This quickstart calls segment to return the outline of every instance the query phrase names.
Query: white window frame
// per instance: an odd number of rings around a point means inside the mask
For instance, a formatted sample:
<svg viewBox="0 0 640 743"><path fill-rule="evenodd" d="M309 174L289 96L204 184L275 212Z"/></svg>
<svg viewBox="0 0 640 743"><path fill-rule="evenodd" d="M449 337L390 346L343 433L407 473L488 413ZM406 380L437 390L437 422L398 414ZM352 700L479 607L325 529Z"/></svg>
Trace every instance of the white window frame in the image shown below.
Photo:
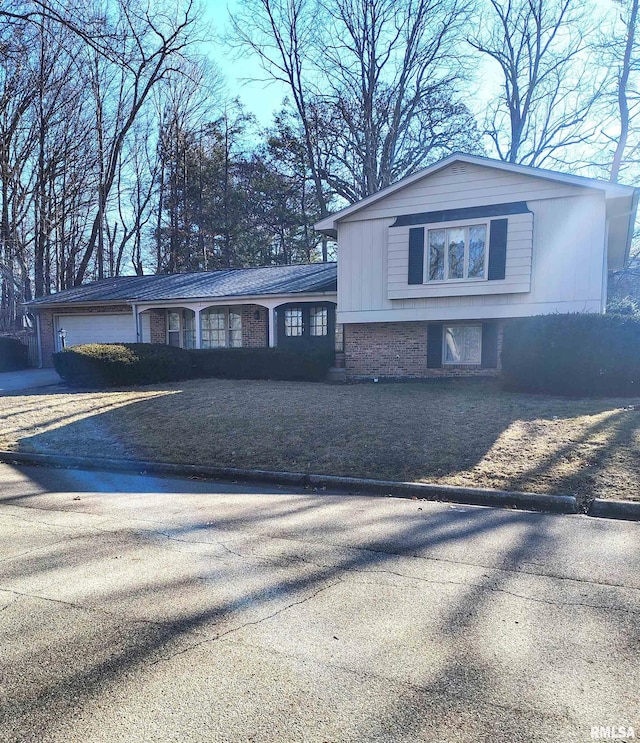
<svg viewBox="0 0 640 743"><path fill-rule="evenodd" d="M316 338L328 336L329 328L329 311L327 305L313 305L309 307L309 335ZM320 324L314 323L314 319L313 312L320 313L324 321ZM326 332L315 332L318 328L318 327Z"/></svg>
<svg viewBox="0 0 640 743"><path fill-rule="evenodd" d="M176 307L178 308L167 308L166 321L166 345L172 345L169 343L170 333L178 333L179 345L180 348L188 348L186 341L186 332L193 332L194 343L193 348L197 348L196 329L196 321L195 312L189 308ZM184 311L189 311L194 312L194 327L193 331L187 331L187 330L184 320ZM179 319L179 330L169 330L169 317L170 313L177 314Z"/></svg>
<svg viewBox="0 0 640 743"><path fill-rule="evenodd" d="M443 331L442 364L450 366L479 366L482 362L482 323L472 322L467 323L451 323L443 325ZM456 361L447 361L447 331L452 328L471 328L471 327L479 329L480 334L479 353L479 357L477 361L470 361L466 360Z"/></svg>
<svg viewBox="0 0 640 743"><path fill-rule="evenodd" d="M229 306L213 306L204 308L200 313L200 348L235 348L242 347L242 311L241 307ZM203 342L203 334L205 330L202 323L203 315L207 314L209 310L224 314L224 345L220 346L205 346ZM231 346L230 343L231 330L240 331L240 345ZM230 315L232 312L240 316L240 328L230 328Z"/></svg>
<svg viewBox="0 0 640 743"><path fill-rule="evenodd" d="M284 308L283 315L283 324L285 337L290 338L300 338L305 336L305 330L307 330L305 323L305 315L303 305L294 305L289 307ZM300 314L300 323L292 326L287 326L287 313L293 313L295 312ZM291 327L301 330L299 333L293 333L287 332Z"/></svg>
<svg viewBox="0 0 640 743"><path fill-rule="evenodd" d="M424 260L423 283L430 285L473 282L483 282L488 280L489 239L490 229L490 219L469 219L424 225L425 236L424 243ZM465 229L464 273L468 273L469 247L469 228L475 226L485 226L485 251L483 277L446 278L430 280L429 275L429 261L430 257L429 232L437 230ZM445 272L448 267L448 256L449 248L448 241L445 240L444 264Z"/></svg>

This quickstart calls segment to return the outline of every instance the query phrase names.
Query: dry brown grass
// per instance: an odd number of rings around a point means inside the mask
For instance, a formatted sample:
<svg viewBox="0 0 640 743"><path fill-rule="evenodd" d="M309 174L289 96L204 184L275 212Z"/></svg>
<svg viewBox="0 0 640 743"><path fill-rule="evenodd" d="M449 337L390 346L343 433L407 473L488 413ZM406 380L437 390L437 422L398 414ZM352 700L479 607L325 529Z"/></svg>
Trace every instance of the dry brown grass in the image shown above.
<svg viewBox="0 0 640 743"><path fill-rule="evenodd" d="M628 408L639 400L574 400L502 392L494 382L465 382L331 386L316 384L251 381L199 380L134 390L99 392L37 392L0 398L0 448L94 456L113 456L198 464L286 470L524 490L640 500L640 411Z"/></svg>

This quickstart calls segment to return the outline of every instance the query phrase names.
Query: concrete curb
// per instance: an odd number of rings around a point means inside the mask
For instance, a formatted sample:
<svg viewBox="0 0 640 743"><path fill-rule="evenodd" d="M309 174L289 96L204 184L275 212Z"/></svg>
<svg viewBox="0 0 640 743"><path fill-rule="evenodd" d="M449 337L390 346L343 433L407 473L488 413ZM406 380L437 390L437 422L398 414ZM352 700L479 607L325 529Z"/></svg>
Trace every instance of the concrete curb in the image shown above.
<svg viewBox="0 0 640 743"><path fill-rule="evenodd" d="M640 521L640 502L636 502L613 500L594 499L589 506L587 513L588 516L595 517L634 521Z"/></svg>
<svg viewBox="0 0 640 743"><path fill-rule="evenodd" d="M350 493L354 492L408 498L556 513L575 514L578 510L576 498L570 495L550 495L431 484L421 484L335 476L222 467L211 467L130 460L80 457L5 451L0 451L0 462L77 469L101 470L166 475L181 477L223 480L234 480L334 490Z"/></svg>

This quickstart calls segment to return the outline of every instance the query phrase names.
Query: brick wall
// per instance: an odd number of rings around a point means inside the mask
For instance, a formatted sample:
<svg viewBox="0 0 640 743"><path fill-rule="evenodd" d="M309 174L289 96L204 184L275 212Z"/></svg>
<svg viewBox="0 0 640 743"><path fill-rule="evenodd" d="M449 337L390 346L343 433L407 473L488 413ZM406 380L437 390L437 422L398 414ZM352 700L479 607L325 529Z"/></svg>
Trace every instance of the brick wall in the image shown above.
<svg viewBox="0 0 640 743"><path fill-rule="evenodd" d="M167 344L167 331L166 310L157 309L148 311L150 322L150 343L155 344Z"/></svg>
<svg viewBox="0 0 640 743"><path fill-rule="evenodd" d="M41 339L42 361L44 367L53 367L52 354L58 350L58 340L56 336L55 329L54 316L75 315L82 315L96 313L111 313L113 314L121 312L131 315L132 311L131 307L124 305L116 306L101 306L78 308L66 308L41 310L39 313L40 319L40 333Z"/></svg>
<svg viewBox="0 0 640 743"><path fill-rule="evenodd" d="M263 347L268 346L268 310L264 307L253 304L248 305L243 305L241 309L242 327L242 343L243 347Z"/></svg>
<svg viewBox="0 0 640 743"><path fill-rule="evenodd" d="M344 324L344 337L346 368L347 376L352 378L365 377L388 377L421 378L484 376L496 376L500 371L500 358L504 321L498 321L498 369L483 368L479 365L449 365L434 369L427 368L427 322L413 322L348 324Z"/></svg>

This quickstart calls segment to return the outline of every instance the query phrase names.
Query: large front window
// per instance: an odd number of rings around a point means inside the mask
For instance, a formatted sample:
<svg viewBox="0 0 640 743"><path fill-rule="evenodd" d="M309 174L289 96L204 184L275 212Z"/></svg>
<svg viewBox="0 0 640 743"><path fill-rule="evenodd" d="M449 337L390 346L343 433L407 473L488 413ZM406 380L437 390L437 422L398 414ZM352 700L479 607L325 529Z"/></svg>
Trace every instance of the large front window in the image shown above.
<svg viewBox="0 0 640 743"><path fill-rule="evenodd" d="M444 364L480 364L482 359L481 355L482 335L482 325L453 325L444 327Z"/></svg>
<svg viewBox="0 0 640 743"><path fill-rule="evenodd" d="M445 281L471 279L484 279L486 275L485 265L487 252L486 247L487 224L476 224L466 226L432 229L428 230L427 249L425 277L425 281Z"/></svg>
<svg viewBox="0 0 640 743"><path fill-rule="evenodd" d="M201 313L201 348L231 347L242 347L242 322L240 312L231 308L208 308Z"/></svg>

